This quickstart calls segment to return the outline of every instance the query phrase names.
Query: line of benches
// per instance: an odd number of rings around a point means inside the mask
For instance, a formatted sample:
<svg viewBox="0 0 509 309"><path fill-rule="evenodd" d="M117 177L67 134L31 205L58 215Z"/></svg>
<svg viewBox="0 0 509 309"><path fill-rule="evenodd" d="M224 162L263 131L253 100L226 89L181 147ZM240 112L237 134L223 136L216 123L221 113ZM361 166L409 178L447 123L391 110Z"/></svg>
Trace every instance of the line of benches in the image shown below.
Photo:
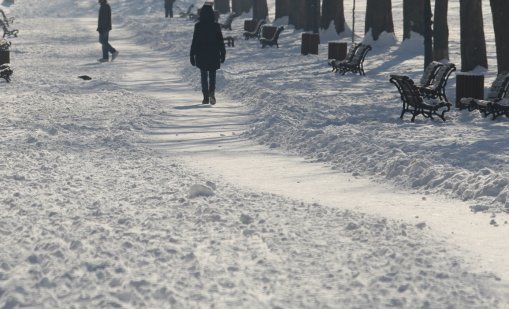
<svg viewBox="0 0 509 309"><path fill-rule="evenodd" d="M412 123L418 114L431 119L435 116L445 121L445 113L450 111L452 105L448 100L445 89L449 78L456 69L454 64L445 64L434 61L426 67L420 80L417 84L408 76L395 74L391 75L389 81L396 86L401 98L403 105L400 118L406 113L410 113ZM498 76L491 88L486 100L482 100L470 98L462 98L458 106L460 109L478 110L485 116L492 115L493 119L501 115L509 116L509 74ZM357 73L362 76L366 75L364 69L364 61L368 52L373 48L369 45L361 43L352 44L347 53L345 59L331 59L328 63L334 72L344 75L348 72ZM249 20L250 28L246 27L243 34L245 41L255 37L261 42L262 48L275 45L279 48L278 39L284 27L267 26L264 20ZM231 24L238 14L232 12L221 25L222 29L231 30ZM228 46L234 46L234 37L228 36L224 38Z"/></svg>

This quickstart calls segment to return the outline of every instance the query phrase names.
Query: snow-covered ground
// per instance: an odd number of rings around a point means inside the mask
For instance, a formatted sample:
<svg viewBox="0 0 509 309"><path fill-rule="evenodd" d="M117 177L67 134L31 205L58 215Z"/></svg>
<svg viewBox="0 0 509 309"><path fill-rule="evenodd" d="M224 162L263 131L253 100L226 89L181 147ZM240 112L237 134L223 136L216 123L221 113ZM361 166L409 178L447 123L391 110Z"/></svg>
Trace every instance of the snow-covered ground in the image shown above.
<svg viewBox="0 0 509 309"><path fill-rule="evenodd" d="M160 1L111 0L116 23L110 40L122 53L117 62L100 65L94 61L100 55L94 26L97 10L95 1L19 1L5 11L18 17L14 26L20 29L20 37L13 40L11 59L15 72L12 84L1 82L0 187L0 308L141 308L372 308L391 307L414 308L508 308L507 278L500 279L495 267L484 273L472 265L488 263L489 259L474 261L477 252L465 253L431 230L424 221L388 219L376 214L352 211L347 203L334 207L292 199L292 189L271 195L269 189L252 190L231 181L233 176L206 172L207 155L216 155L210 148L231 146L243 130L244 136L269 147L257 147L244 141L238 157L232 158L230 170L258 156L245 153L269 148L282 161L282 154L296 154L348 173L366 184L358 193L359 197L377 193L385 182L411 192L423 201L446 197L465 199L467 204L440 199L449 206L496 212L492 226L487 218L483 228L498 231L502 240L507 234L505 194L507 190L507 142L501 137L507 131L507 119L492 121L467 112L451 111L446 123L419 119L414 123L398 119L400 104L396 92L386 79L390 72L406 72L413 77L419 76L422 59L412 44L379 47L366 59L367 77L339 76L329 73L324 60L326 45L321 46L321 56L299 56L299 33L289 30L281 36L281 48L261 50L258 42L238 40L235 49L228 49L227 62L218 75L219 104L209 110L197 105L199 92L189 92L190 86L197 90L198 74L188 63L187 56L192 23L184 19L164 20ZM242 21L237 19L233 35L240 37ZM205 127L207 111L216 127ZM92 81L81 81L77 75L90 75ZM153 61L140 68L148 56ZM400 210L404 202L395 199ZM469 234L467 227L457 233ZM295 183L295 191L304 191ZM449 88L452 98L454 81ZM284 161L273 166L287 166Z"/></svg>

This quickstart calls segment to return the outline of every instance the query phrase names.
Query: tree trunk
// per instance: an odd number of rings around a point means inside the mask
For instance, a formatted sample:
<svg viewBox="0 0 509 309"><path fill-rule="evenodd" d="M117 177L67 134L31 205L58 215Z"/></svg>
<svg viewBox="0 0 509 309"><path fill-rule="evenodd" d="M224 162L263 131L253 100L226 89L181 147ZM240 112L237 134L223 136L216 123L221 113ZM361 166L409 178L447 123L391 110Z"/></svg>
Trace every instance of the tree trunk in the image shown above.
<svg viewBox="0 0 509 309"><path fill-rule="evenodd" d="M334 22L336 33L341 33L345 31L345 21L343 0L323 0L322 6L321 29L328 29L332 20Z"/></svg>
<svg viewBox="0 0 509 309"><path fill-rule="evenodd" d="M490 0L491 7L493 18L496 45L497 57L497 66L499 74L504 73L509 73L509 1L505 0Z"/></svg>
<svg viewBox="0 0 509 309"><path fill-rule="evenodd" d="M439 61L446 59L449 60L449 51L448 46L449 32L447 19L448 5L448 0L435 0L435 12L433 32L434 38L434 49L433 54L434 60Z"/></svg>
<svg viewBox="0 0 509 309"><path fill-rule="evenodd" d="M392 14L392 9L391 0L367 0L366 16L365 23L365 33L371 32L372 38L376 41L379 37L382 32L394 33L394 28Z"/></svg>
<svg viewBox="0 0 509 309"><path fill-rule="evenodd" d="M479 66L486 68L488 67L487 60L485 38L483 27L482 4L482 0L460 0L460 10L461 56L461 72L467 72L472 70Z"/></svg>
<svg viewBox="0 0 509 309"><path fill-rule="evenodd" d="M229 0L214 0L214 9L218 11L222 14L229 13L230 11L230 5Z"/></svg>
<svg viewBox="0 0 509 309"><path fill-rule="evenodd" d="M290 0L276 0L275 5L275 18L277 19L286 16L290 16Z"/></svg>
<svg viewBox="0 0 509 309"><path fill-rule="evenodd" d="M307 31L313 31L313 33L318 33L319 26L320 12L320 0L306 0L305 21L305 28L303 28Z"/></svg>
<svg viewBox="0 0 509 309"><path fill-rule="evenodd" d="M411 32L415 32L420 34L424 37L424 4L425 0L403 0L403 39L405 40L411 38Z"/></svg>
<svg viewBox="0 0 509 309"><path fill-rule="evenodd" d="M232 0L232 11L238 13L245 13L250 11L252 7L252 1L250 0Z"/></svg>
<svg viewBox="0 0 509 309"><path fill-rule="evenodd" d="M305 15L306 7L306 0L292 0L293 4L291 7L289 19L289 23L295 26L295 29L304 29L306 24L306 13Z"/></svg>
<svg viewBox="0 0 509 309"><path fill-rule="evenodd" d="M263 20L267 19L268 15L268 9L267 0L253 0L253 19L259 20Z"/></svg>
<svg viewBox="0 0 509 309"><path fill-rule="evenodd" d="M431 0L424 0L423 5L423 12L424 14L423 19L424 51L424 70L433 60L433 45L432 22L432 17Z"/></svg>

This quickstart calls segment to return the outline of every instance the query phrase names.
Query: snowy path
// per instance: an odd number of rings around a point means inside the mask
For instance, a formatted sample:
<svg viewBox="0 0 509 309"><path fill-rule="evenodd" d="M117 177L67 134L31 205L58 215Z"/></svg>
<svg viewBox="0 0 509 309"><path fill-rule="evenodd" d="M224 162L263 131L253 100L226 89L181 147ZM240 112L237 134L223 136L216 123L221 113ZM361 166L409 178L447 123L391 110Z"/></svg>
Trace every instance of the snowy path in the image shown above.
<svg viewBox="0 0 509 309"><path fill-rule="evenodd" d="M496 280L497 266L477 250L466 250L443 240L449 234L428 217L412 218L413 211L401 211L409 204L416 208L436 205L435 214L441 213L440 201L405 194L347 175L338 174L324 167L254 145L238 136L250 119L244 109L222 97L216 107L209 108L196 104L200 93L180 81L171 59L162 53L135 46L136 36L117 26L112 34L112 43L122 52L117 62L99 65L94 61L99 51L95 29L95 18L21 18L18 25L24 32L15 42L12 58L16 73L12 84L1 83L3 112L0 118L0 189L2 214L0 221L0 308L215 308L507 308L505 281ZM83 81L75 77L82 74L91 75L92 81ZM198 192L209 196L190 194L200 184ZM38 11L39 2L33 0L33 9ZM470 229L472 235L482 230Z"/></svg>
<svg viewBox="0 0 509 309"><path fill-rule="evenodd" d="M201 92L182 81L173 68L172 59L162 54L133 44L129 39L130 35L120 29L116 33L115 43L122 52L122 61L129 61L129 71L120 84L134 90L161 100L173 108L171 113L160 118L147 134L146 142L172 156L180 158L196 170L254 190L282 195L291 198L342 209L354 210L415 224L425 223L437 237L446 239L454 246L458 246L476 263L471 265L473 269L492 272L509 282L509 243L501 235L509 233L508 216L500 214L495 219L499 226L495 227L488 224L492 219L488 213L472 214L467 204L459 201L409 193L371 182L367 179L333 171L321 164L316 164L256 145L236 135L244 130L249 123L248 113L242 106L224 98L218 90L218 104L213 107L200 105ZM129 54L137 54L134 62Z"/></svg>

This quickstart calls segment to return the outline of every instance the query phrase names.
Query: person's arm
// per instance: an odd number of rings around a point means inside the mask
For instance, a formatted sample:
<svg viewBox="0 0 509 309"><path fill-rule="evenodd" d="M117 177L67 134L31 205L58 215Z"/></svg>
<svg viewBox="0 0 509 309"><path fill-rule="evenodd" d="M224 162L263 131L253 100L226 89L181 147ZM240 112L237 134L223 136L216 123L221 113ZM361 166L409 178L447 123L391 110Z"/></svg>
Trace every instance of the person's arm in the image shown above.
<svg viewBox="0 0 509 309"><path fill-rule="evenodd" d="M195 66L196 61L195 58L197 50L197 43L198 37L197 24L195 24L192 42L190 50L190 61L193 66Z"/></svg>
<svg viewBox="0 0 509 309"><path fill-rule="evenodd" d="M220 59L221 63L224 63L226 54L225 43L224 45L224 40L220 26L217 23L217 38L219 42L220 55Z"/></svg>

